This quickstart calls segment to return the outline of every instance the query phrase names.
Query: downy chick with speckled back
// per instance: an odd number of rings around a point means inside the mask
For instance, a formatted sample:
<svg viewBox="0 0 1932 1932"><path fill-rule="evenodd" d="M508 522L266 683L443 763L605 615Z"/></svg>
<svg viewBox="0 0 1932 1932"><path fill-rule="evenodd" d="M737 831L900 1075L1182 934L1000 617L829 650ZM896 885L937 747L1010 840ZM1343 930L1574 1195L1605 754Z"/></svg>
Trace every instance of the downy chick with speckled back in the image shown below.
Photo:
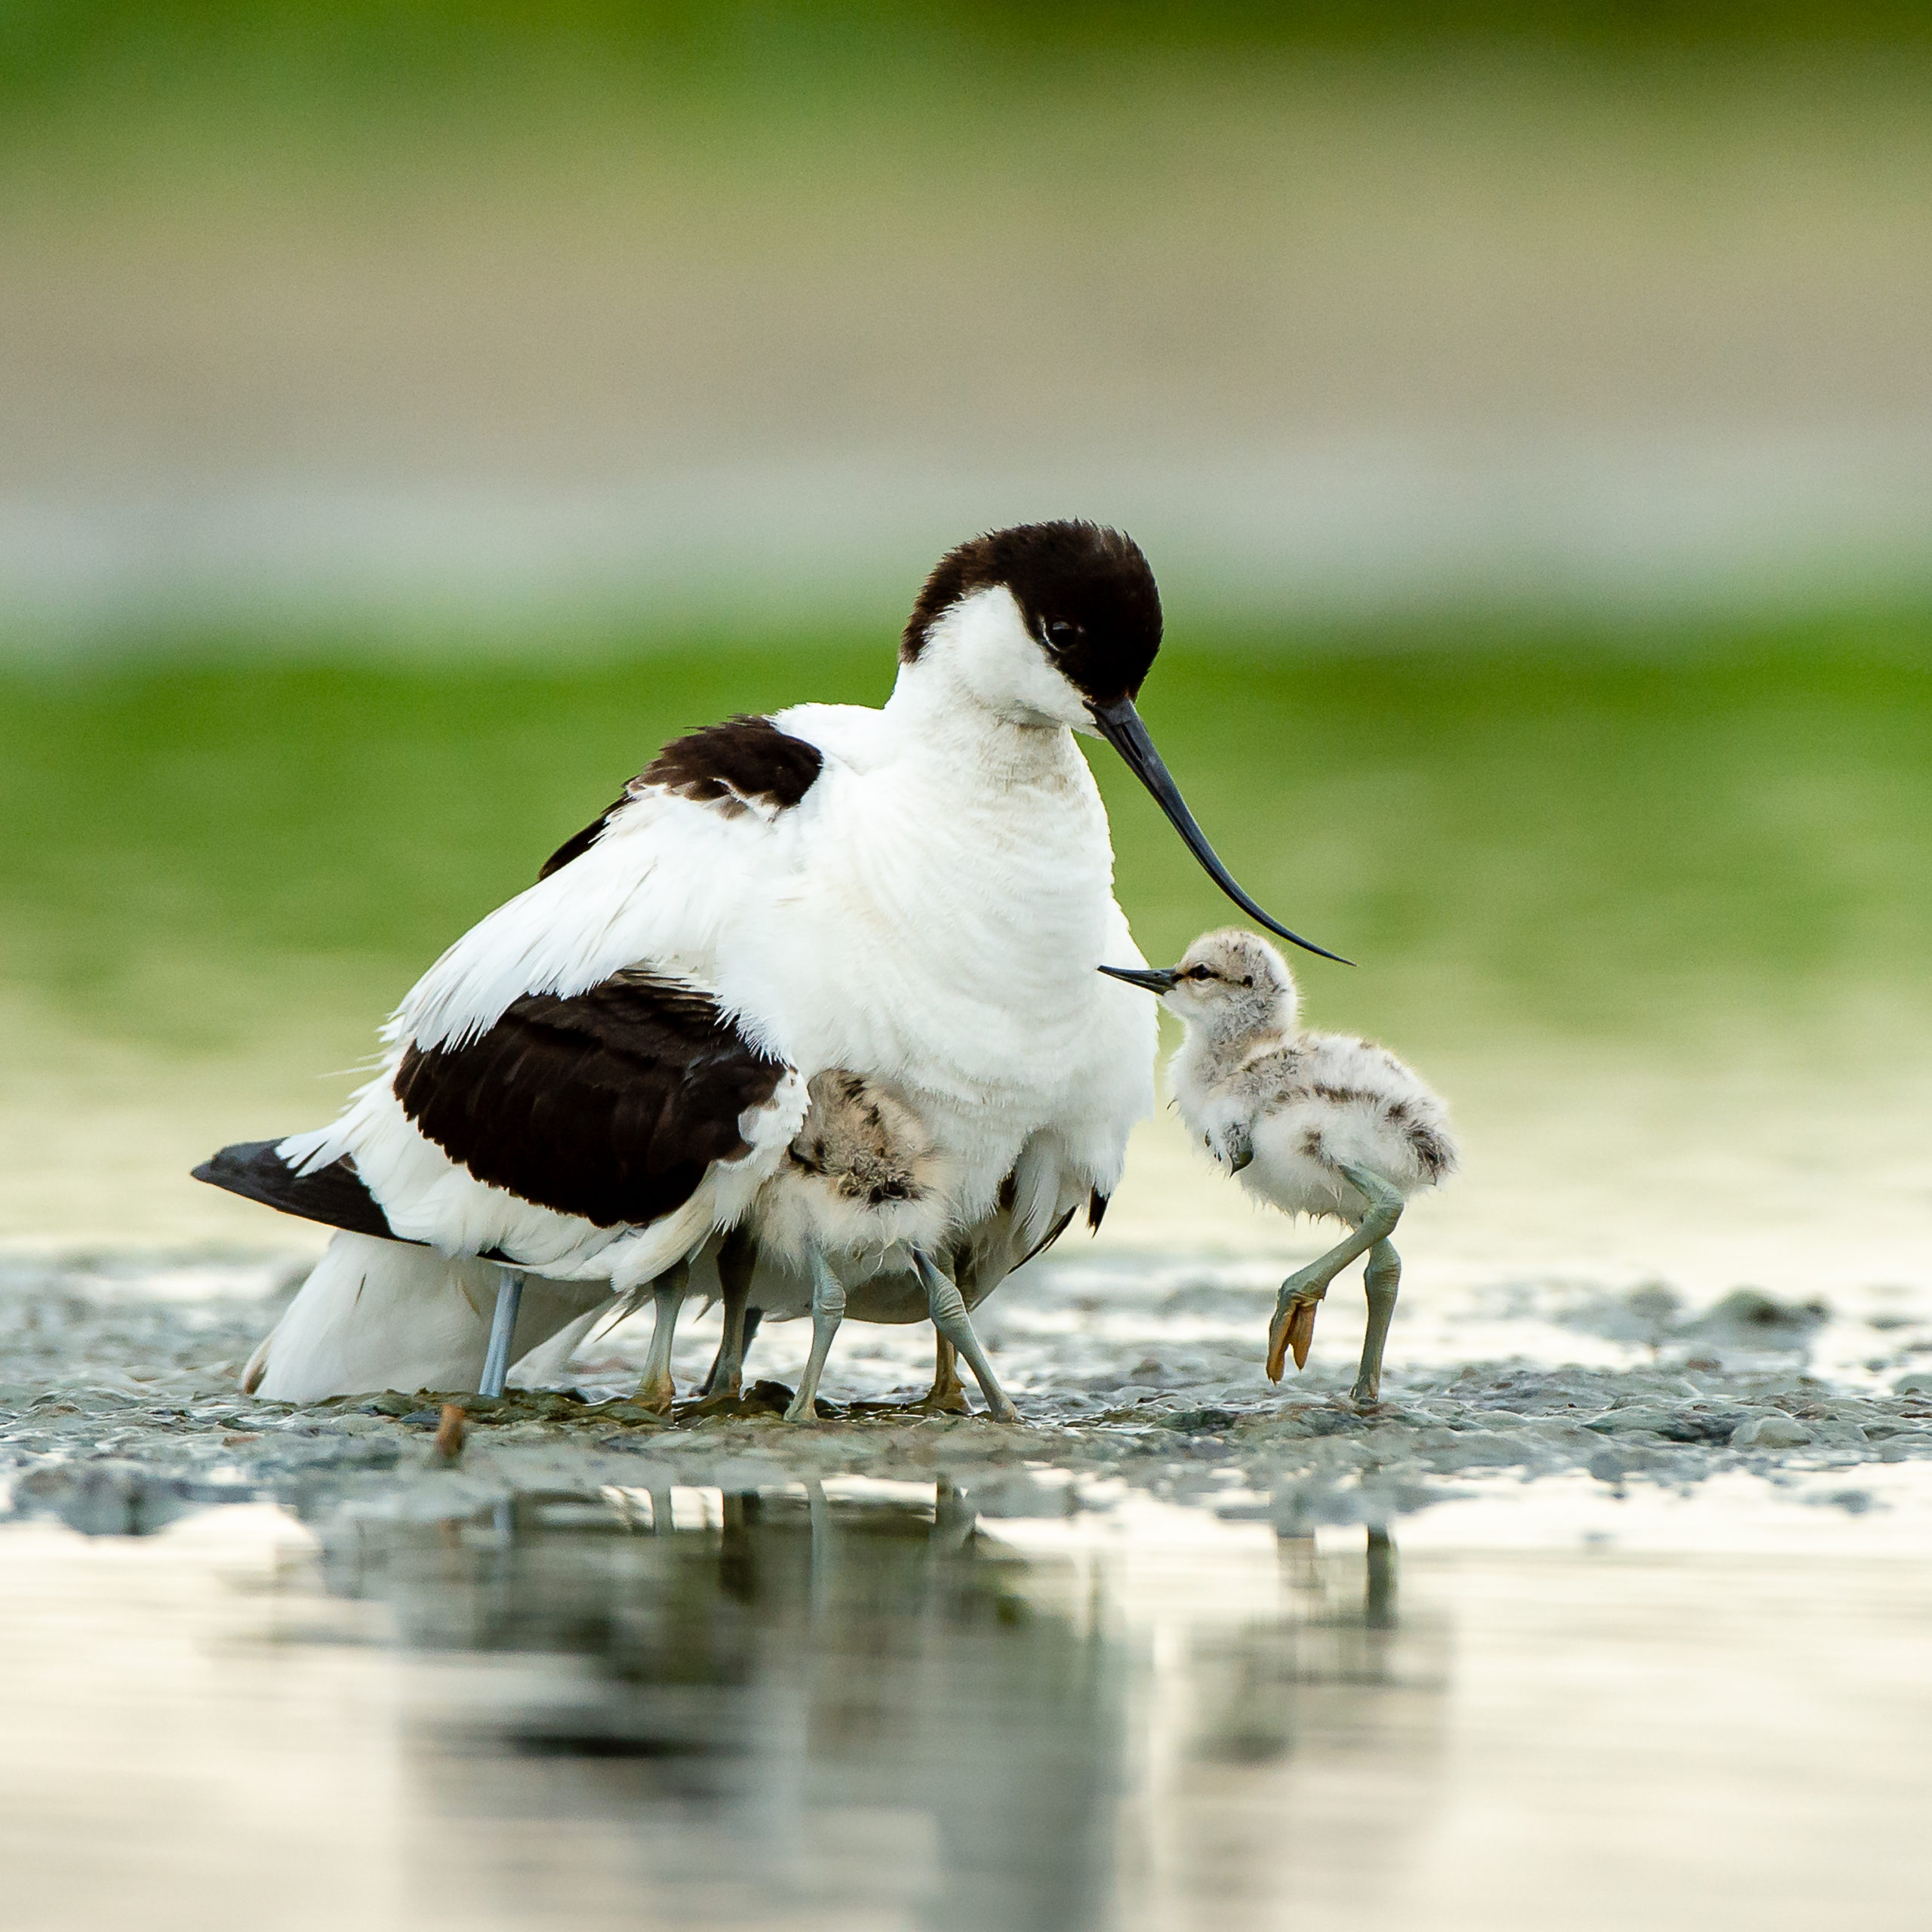
<svg viewBox="0 0 1932 1932"><path fill-rule="evenodd" d="M933 1260L950 1232L957 1174L918 1112L890 1084L837 1068L820 1072L808 1083L809 1109L780 1168L758 1191L745 1217L727 1237L738 1258L728 1272L737 1284L737 1297L727 1283L727 1353L733 1355L731 1380L735 1388L735 1354L743 1345L743 1294L761 1251L812 1279L813 1346L786 1420L814 1420L817 1388L834 1339L844 1318L848 1292L880 1272L911 1266L924 1287L934 1327L973 1370L992 1417L1017 1420L1017 1412L1000 1386L974 1331L961 1290ZM681 1272L661 1294L646 1386L664 1383L663 1406L668 1407L670 1340L685 1289Z"/></svg>
<svg viewBox="0 0 1932 1932"><path fill-rule="evenodd" d="M1346 1239L1283 1282L1269 1330L1269 1376L1278 1381L1291 1349L1298 1369L1306 1364L1317 1308L1337 1275L1365 1252L1369 1321L1352 1398L1360 1404L1378 1400L1384 1348L1398 1291L1401 1262L1390 1238L1410 1196L1450 1177L1457 1158L1443 1102L1407 1066L1378 1044L1355 1037L1302 1029L1297 983L1280 952L1254 934L1231 928L1202 935L1175 968L1100 971L1156 993L1186 1024L1186 1038L1169 1066L1169 1084L1190 1136L1256 1196L1287 1212L1339 1220L1352 1230Z"/></svg>

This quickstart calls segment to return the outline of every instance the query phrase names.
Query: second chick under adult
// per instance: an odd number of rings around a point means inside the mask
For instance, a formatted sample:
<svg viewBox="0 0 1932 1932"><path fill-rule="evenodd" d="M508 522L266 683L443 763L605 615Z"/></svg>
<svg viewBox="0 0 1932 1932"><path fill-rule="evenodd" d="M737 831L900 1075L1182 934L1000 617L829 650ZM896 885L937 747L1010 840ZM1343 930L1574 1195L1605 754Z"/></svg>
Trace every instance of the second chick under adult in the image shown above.
<svg viewBox="0 0 1932 1932"><path fill-rule="evenodd" d="M1282 955L1254 934L1231 928L1202 935L1175 968L1158 969L1101 968L1102 971L1157 993L1186 1026L1186 1038L1169 1067L1170 1084L1189 1134L1255 1195L1286 1212L1340 1220L1351 1229L1346 1239L1283 1282L1269 1331L1269 1376L1278 1381L1291 1349L1298 1368L1306 1364L1317 1307L1340 1270L1365 1253L1368 1324L1352 1398L1361 1403L1378 1399L1386 1340L1398 1292L1401 1263L1390 1238L1409 1198L1453 1174L1458 1159L1443 1102L1411 1069L1374 1041L1300 1028L1298 988Z"/></svg>
<svg viewBox="0 0 1932 1932"><path fill-rule="evenodd" d="M848 1294L881 1275L912 1270L924 1290L928 1311L942 1343L961 1356L974 1373L992 1415L1004 1421L1017 1418L976 1337L961 1289L932 1259L948 1242L954 1194L951 1166L917 1110L887 1083L839 1069L819 1072L808 1084L809 1110L779 1170L761 1187L743 1220L725 1235L719 1269L726 1300L725 1363L734 1392L744 1340L746 1293L760 1255L810 1277L813 1345L787 1420L813 1420L817 1391L832 1342L844 1317ZM683 1263L652 1284L658 1318L641 1392L647 1401L669 1410L671 1337L688 1287L689 1269Z"/></svg>

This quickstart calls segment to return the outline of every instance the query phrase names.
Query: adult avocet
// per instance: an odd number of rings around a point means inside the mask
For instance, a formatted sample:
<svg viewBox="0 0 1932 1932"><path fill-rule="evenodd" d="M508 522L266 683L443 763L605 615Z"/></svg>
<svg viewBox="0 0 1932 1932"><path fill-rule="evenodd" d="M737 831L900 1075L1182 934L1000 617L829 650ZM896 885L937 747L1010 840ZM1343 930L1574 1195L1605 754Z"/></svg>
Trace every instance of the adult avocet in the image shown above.
<svg viewBox="0 0 1932 1932"><path fill-rule="evenodd" d="M1369 1320L1352 1399L1365 1404L1378 1399L1385 1343L1399 1289L1401 1263L1391 1238L1409 1197L1453 1174L1457 1157L1443 1103L1413 1071L1384 1048L1357 1037L1300 1029L1296 982L1281 954L1254 934L1230 928L1202 935L1171 969L1101 968L1103 973L1155 992L1184 1021L1186 1035L1169 1069L1175 1100L1190 1134L1251 1192L1286 1212L1342 1220L1351 1230L1346 1239L1283 1282L1270 1331L1267 1374L1278 1381L1291 1349L1298 1369L1305 1365L1317 1309L1334 1278L1364 1253Z"/></svg>
<svg viewBox="0 0 1932 1932"><path fill-rule="evenodd" d="M347 1230L250 1367L259 1393L295 1400L385 1383L464 1386L475 1375L481 1261L538 1277L542 1318L516 1327L516 1281L506 1274L483 1382L500 1386L513 1327L519 1352L598 1297L649 1281L688 1257L714 1256L798 1132L812 1076L832 1067L888 1081L908 1098L949 1166L954 1268L974 1300L1086 1204L1096 1220L1120 1176L1129 1129L1152 1107L1152 1009L1094 970L1137 952L1112 891L1112 858L1104 810L1073 733L1103 736L1115 746L1222 890L1272 931L1306 946L1260 909L1223 868L1158 757L1134 703L1161 640L1159 595L1142 552L1117 531L1063 521L977 537L941 559L904 628L897 683L882 710L811 704L710 727L667 745L604 815L556 852L537 882L462 937L411 990L388 1025L381 1069L329 1128L226 1150L196 1172L215 1183ZM923 1319L929 1295L903 1274L849 1304L869 1319ZM810 1308L810 1278L770 1268L737 1294L776 1315ZM423 1243L447 1266L384 1246Z"/></svg>

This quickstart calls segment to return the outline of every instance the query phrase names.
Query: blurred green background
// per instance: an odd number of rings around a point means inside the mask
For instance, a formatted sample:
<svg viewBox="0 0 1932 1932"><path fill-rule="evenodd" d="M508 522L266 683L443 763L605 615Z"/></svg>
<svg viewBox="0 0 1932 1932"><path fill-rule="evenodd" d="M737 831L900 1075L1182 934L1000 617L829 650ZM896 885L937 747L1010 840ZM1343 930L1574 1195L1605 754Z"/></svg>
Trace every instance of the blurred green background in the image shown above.
<svg viewBox="0 0 1932 1932"><path fill-rule="evenodd" d="M1091 514L1131 528L1162 577L1171 638L1143 706L1170 761L1235 872L1269 906L1361 964L1306 971L1313 1015L1395 1039L1451 1087L1475 1148L1460 1235L1469 1255L1667 1266L1705 1224L1715 1268L1910 1269L1932 1223L1932 1174L1903 1127L1932 1057L1932 23L1905 5L826 6L0 4L0 1237L44 1241L273 1237L179 1178L207 1143L306 1124L332 1108L380 1015L451 937L509 893L672 732L734 709L886 694L902 614L931 559L971 529L1041 515ZM1149 956L1170 955L1226 910L1103 749L1124 899ZM1143 1193L1183 1186L1157 1157Z"/></svg>

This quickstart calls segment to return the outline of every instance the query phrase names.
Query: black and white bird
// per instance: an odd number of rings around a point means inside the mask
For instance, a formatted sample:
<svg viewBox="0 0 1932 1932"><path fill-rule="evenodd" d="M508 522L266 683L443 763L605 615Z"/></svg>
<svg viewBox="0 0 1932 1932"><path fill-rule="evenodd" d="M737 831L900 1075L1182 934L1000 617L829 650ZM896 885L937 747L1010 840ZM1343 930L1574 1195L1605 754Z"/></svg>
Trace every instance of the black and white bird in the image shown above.
<svg viewBox="0 0 1932 1932"><path fill-rule="evenodd" d="M459 938L408 994L386 1026L380 1070L328 1128L223 1150L198 1177L344 1231L249 1367L257 1392L295 1401L375 1386L466 1386L477 1373L488 1267L504 1267L486 1385L514 1354L592 1319L608 1300L688 1266L692 1284L782 1318L811 1311L812 1270L730 1242L806 1121L812 1078L832 1068L886 1083L915 1111L949 1176L947 1266L971 1304L1085 1207L1096 1223L1121 1174L1130 1128L1152 1108L1152 1010L1094 971L1103 961L1138 957L1113 891L1107 819L1075 733L1112 742L1224 892L1286 938L1222 867L1158 758L1134 703L1161 641L1160 598L1146 558L1128 537L1089 524L1058 521L983 535L949 552L928 579L904 630L896 688L882 709L810 704L711 726L667 745L600 818L561 847L534 884ZM903 1268L857 1284L848 1312L875 1320L926 1319L931 1298L918 1270ZM514 1281L529 1278L540 1314L518 1311Z"/></svg>
<svg viewBox="0 0 1932 1932"><path fill-rule="evenodd" d="M1454 1173L1457 1153L1442 1100L1387 1049L1358 1037L1301 1029L1297 986L1281 952L1256 935L1233 928L1202 935L1171 969L1101 968L1102 973L1155 992L1186 1027L1168 1074L1176 1103L1190 1135L1253 1195L1287 1213L1341 1220L1350 1229L1346 1238L1283 1282L1270 1331L1268 1375L1278 1382L1288 1351L1304 1367L1318 1306L1340 1270L1364 1254L1369 1321L1352 1398L1365 1404L1378 1399L1386 1340L1399 1289L1401 1263L1391 1238L1408 1198Z"/></svg>

